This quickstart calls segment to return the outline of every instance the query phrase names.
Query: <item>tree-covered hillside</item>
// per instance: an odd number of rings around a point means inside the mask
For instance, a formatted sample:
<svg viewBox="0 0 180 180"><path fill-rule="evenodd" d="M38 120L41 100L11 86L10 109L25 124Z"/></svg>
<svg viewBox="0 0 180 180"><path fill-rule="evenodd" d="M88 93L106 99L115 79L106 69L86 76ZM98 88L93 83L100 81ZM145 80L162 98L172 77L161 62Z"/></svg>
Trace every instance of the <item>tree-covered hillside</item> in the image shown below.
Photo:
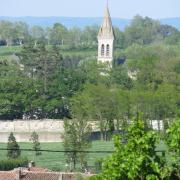
<svg viewBox="0 0 180 180"><path fill-rule="evenodd" d="M54 24L51 28L45 29L39 26L35 26L30 28L24 23L20 22L16 23L5 21L0 21L0 35L1 39L0 56L0 119L29 118L57 118L72 117L72 101L78 97L77 101L83 100L81 105L87 107L86 115L94 119L102 120L106 122L106 129L115 129L115 125L125 123L130 117L138 115L141 111L145 120L157 119L162 120L172 119L179 115L179 109L180 99L179 95L180 69L180 55L179 51L180 43L180 32L175 28L167 25L163 25L158 21L146 17L136 16L124 32L115 27L114 31L116 39L115 44L115 56L113 68L108 70L104 66L96 63L97 36L98 30L98 26L91 26L87 27L83 30L77 28L69 29L58 23ZM118 63L121 59L126 60L124 64ZM108 71L104 73L109 75L102 76L102 71ZM118 124L113 124L114 119L118 120Z"/></svg>

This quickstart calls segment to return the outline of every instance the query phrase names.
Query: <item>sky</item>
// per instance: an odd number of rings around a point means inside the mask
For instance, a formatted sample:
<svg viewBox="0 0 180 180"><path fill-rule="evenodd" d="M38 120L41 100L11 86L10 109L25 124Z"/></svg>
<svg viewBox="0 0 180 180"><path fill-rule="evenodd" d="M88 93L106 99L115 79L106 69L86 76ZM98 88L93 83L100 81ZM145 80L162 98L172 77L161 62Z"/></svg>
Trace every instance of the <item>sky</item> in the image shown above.
<svg viewBox="0 0 180 180"><path fill-rule="evenodd" d="M0 16L11 16L15 17L24 16L35 16L42 17L53 16L76 17L102 17L104 13L104 9L108 0L0 0ZM114 17L130 19L138 14L143 16L147 16L158 19L159 18L180 17L180 0L109 0L109 7L112 17Z"/></svg>

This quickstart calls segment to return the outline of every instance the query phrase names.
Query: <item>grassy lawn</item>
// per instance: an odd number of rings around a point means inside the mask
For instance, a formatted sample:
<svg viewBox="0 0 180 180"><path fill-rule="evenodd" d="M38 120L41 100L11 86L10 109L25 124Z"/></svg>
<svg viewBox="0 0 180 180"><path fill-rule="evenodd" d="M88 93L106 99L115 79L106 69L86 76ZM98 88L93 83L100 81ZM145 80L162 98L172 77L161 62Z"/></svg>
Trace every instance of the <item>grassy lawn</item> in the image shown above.
<svg viewBox="0 0 180 180"><path fill-rule="evenodd" d="M63 56L80 56L81 58L96 59L97 55L97 51L96 47L95 49L87 49L89 48L83 49L63 49L62 47L61 52ZM16 53L20 52L22 47L20 46L8 46L10 47L4 46L0 46L0 59L5 59L9 58L15 53ZM116 49L115 52L115 56L119 56L121 53L122 52L118 49Z"/></svg>
<svg viewBox="0 0 180 180"><path fill-rule="evenodd" d="M47 168L54 170L58 170L65 171L66 169L66 157L64 153L54 152L42 152L42 155L38 156L35 156L34 152L32 152L22 151L22 156L26 156L29 160L31 160L35 161L37 166ZM113 151L114 147L113 142L111 141L106 142L98 141L94 141L92 144L92 148L88 150L93 151ZM105 153L89 153L88 155L87 153L87 158L88 166L94 166L96 161L99 159L104 158L110 155L111 154ZM61 143L56 143L41 143L41 149L52 150L63 150L63 144ZM20 147L23 149L30 149L32 148L32 144L30 143L19 143ZM167 149L166 145L162 142L158 145L157 150L165 150ZM6 157L6 151L0 151L0 159L5 159ZM6 143L0 143L0 148L6 148ZM157 153L160 155L161 155L161 153ZM167 158L169 158L168 156L167 154Z"/></svg>
<svg viewBox="0 0 180 180"><path fill-rule="evenodd" d="M63 56L81 56L79 57L84 58L88 57L90 58L93 57L91 58L96 58L97 54L97 50L95 49L62 49L61 52ZM0 46L0 58L7 58L11 56L15 53L16 53L20 52L22 47L20 46L13 46L9 47L5 46Z"/></svg>
<svg viewBox="0 0 180 180"><path fill-rule="evenodd" d="M40 156L36 156L35 157L34 152L29 152L25 151L24 153L22 150L22 156L26 156L29 160L31 160L35 161L37 166L42 167L48 168L54 170L62 170L60 171L66 170L65 163L66 165L66 158L64 153L54 152L42 152L42 155ZM98 150L99 151L112 151L113 149L113 142L111 141L108 142L94 141L90 150L94 151ZM110 154L105 153L99 154L95 153L91 153L87 155L88 166L94 166L95 161L101 158L106 157ZM41 149L54 150L63 150L63 144L61 143L41 143ZM20 147L23 149L30 149L32 148L32 144L30 143L19 143ZM6 151L0 151L0 159L5 159L6 157ZM0 148L6 148L6 144L4 143L0 143Z"/></svg>
<svg viewBox="0 0 180 180"><path fill-rule="evenodd" d="M4 46L0 46L0 57L4 57L3 56L5 57L11 55L15 53L20 52L21 48L21 46L9 46L11 47Z"/></svg>

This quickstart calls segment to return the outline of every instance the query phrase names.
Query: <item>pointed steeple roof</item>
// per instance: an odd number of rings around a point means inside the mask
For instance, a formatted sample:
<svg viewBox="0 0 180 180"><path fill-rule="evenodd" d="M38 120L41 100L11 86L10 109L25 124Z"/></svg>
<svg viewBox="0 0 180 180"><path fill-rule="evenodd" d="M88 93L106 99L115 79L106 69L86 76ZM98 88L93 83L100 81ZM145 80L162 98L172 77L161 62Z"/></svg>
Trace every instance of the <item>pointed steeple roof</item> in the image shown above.
<svg viewBox="0 0 180 180"><path fill-rule="evenodd" d="M108 6L107 4L105 11L105 16L104 14L103 22L101 26L98 34L98 38L114 38L114 34L112 24L110 15Z"/></svg>

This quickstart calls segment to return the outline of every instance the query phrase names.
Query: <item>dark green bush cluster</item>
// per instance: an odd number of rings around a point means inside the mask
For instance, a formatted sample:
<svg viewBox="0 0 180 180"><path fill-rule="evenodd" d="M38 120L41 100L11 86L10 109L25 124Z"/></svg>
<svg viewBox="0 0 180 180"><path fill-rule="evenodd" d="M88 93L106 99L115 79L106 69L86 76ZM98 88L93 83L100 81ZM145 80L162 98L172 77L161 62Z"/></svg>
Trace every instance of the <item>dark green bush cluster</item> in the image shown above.
<svg viewBox="0 0 180 180"><path fill-rule="evenodd" d="M24 167L28 165L28 159L26 158L19 158L17 159L11 159L1 160L0 163L0 170L3 171L13 170L15 168L20 167Z"/></svg>

